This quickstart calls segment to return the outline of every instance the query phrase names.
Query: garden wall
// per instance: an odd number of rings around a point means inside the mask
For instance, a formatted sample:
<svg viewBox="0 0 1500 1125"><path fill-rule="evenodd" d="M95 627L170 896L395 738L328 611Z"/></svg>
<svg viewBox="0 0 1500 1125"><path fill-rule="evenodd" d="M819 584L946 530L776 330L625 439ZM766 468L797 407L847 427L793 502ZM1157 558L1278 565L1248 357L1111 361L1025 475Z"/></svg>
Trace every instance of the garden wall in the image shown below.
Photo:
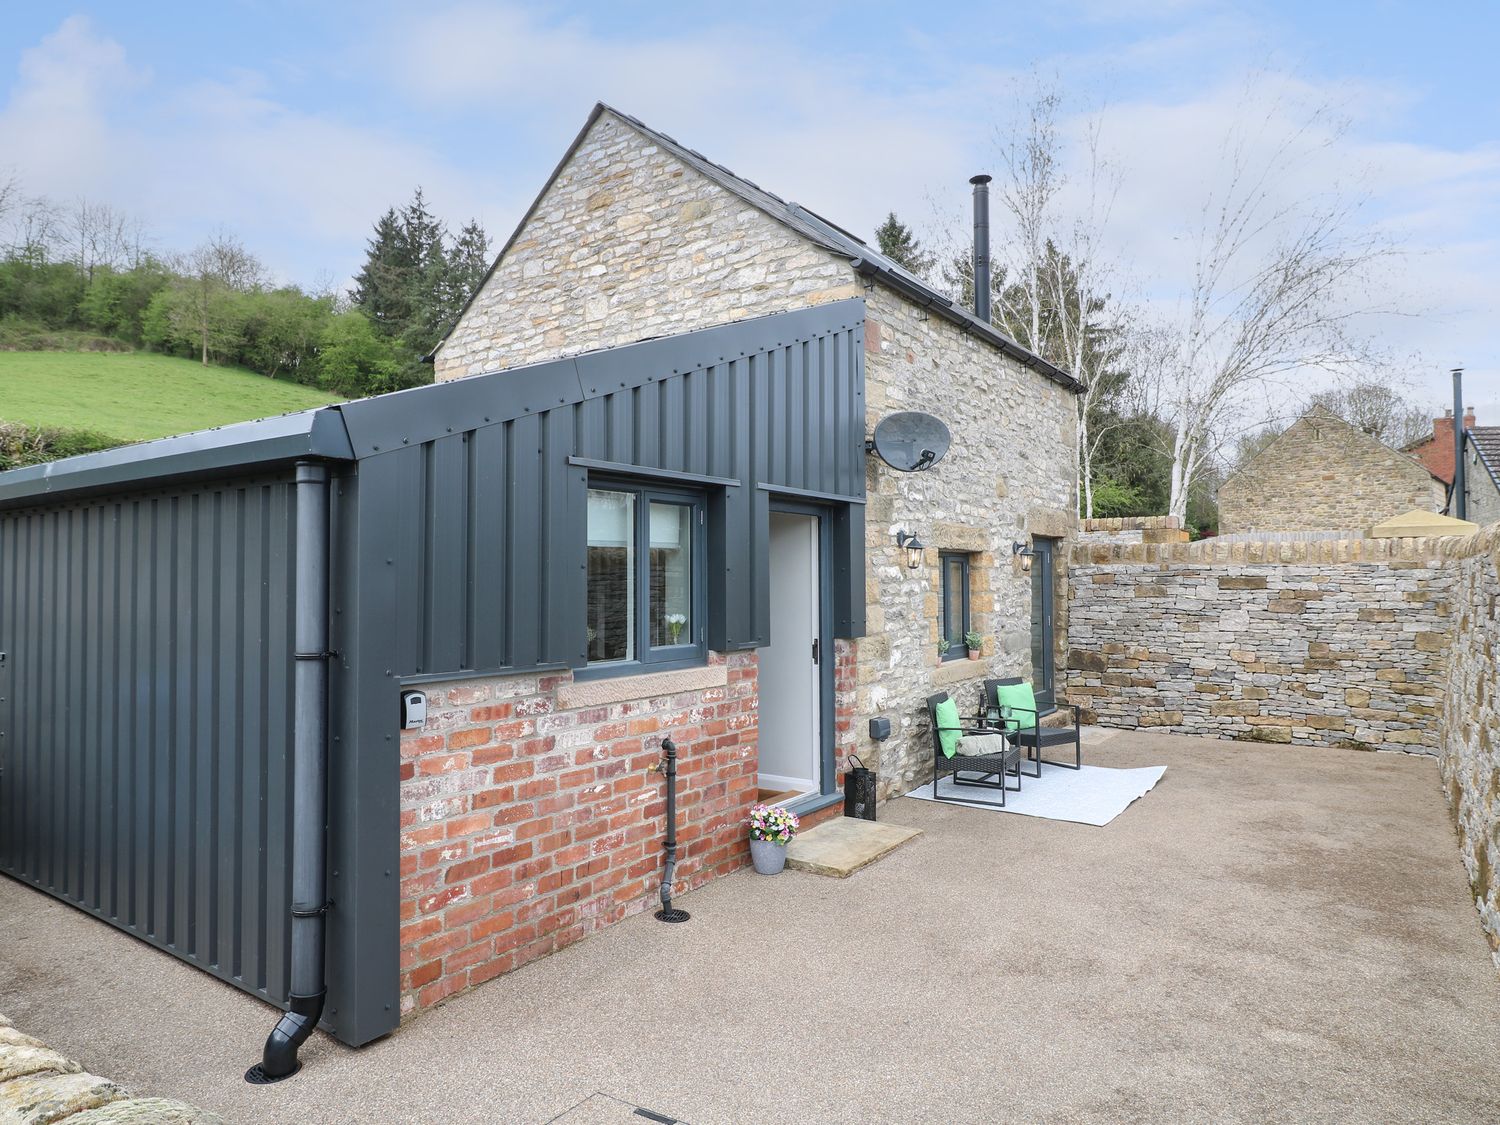
<svg viewBox="0 0 1500 1125"><path fill-rule="evenodd" d="M1454 580L1452 595L1453 626L1451 652L1440 726L1440 766L1459 836L1460 845L1483 928L1500 966L1500 706L1497 702L1496 656L1500 654L1500 627L1495 614L1500 595L1500 524L1457 542L1452 549Z"/></svg>
<svg viewBox="0 0 1500 1125"><path fill-rule="evenodd" d="M1118 727L1158 727L1172 732L1258 741L1436 753L1445 676L1453 569L1442 557L1442 541L1421 539L1158 545L1080 545L1072 555L1067 698L1085 709L1085 720Z"/></svg>

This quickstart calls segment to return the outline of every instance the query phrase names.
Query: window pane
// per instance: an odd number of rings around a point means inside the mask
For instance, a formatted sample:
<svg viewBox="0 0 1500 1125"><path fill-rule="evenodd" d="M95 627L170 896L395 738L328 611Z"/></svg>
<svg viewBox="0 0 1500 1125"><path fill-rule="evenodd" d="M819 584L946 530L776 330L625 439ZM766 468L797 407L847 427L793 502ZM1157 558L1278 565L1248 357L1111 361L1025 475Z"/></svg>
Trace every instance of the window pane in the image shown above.
<svg viewBox="0 0 1500 1125"><path fill-rule="evenodd" d="M952 659L961 654L964 646L964 636L967 626L965 618L966 588L966 568L962 557L949 555L943 557L942 584L942 608L941 635L951 643L947 656Z"/></svg>
<svg viewBox="0 0 1500 1125"><path fill-rule="evenodd" d="M649 508L650 572L649 642L652 647L694 643L692 572L693 507L652 501Z"/></svg>
<svg viewBox="0 0 1500 1125"><path fill-rule="evenodd" d="M591 489L588 493L588 589L587 598L588 658L591 663L634 659L635 498L632 494Z"/></svg>

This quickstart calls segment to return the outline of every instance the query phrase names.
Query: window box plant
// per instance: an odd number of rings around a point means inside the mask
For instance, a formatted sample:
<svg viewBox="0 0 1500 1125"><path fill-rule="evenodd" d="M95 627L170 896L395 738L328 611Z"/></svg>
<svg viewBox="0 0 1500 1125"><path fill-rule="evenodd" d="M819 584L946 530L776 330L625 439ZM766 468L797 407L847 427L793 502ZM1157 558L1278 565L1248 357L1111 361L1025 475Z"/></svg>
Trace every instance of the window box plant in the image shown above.
<svg viewBox="0 0 1500 1125"><path fill-rule="evenodd" d="M981 658L984 639L983 635L976 631L970 630L964 634L964 641L967 649L968 657L972 660L977 660Z"/></svg>
<svg viewBox="0 0 1500 1125"><path fill-rule="evenodd" d="M799 818L781 806L758 804L752 808L748 822L752 860L757 873L770 875L778 873L784 868L786 860L786 848L800 826Z"/></svg>

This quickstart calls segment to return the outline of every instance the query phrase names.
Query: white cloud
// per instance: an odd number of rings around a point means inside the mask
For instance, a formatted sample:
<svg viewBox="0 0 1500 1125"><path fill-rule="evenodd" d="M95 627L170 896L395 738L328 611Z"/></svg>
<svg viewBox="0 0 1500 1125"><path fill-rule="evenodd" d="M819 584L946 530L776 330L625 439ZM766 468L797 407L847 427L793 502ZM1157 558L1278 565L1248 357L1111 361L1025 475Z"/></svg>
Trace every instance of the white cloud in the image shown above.
<svg viewBox="0 0 1500 1125"><path fill-rule="evenodd" d="M378 213L422 183L440 213L467 216L480 210L484 196L476 180L421 143L385 130L291 107L276 100L263 74L236 70L221 81L169 87L129 63L124 48L81 17L73 17L23 55L18 80L0 114L0 152L19 175L26 191L65 201L81 196L109 202L139 216L164 250L186 248L221 226L240 236L282 279L312 282L320 271L341 277L357 267L365 237Z"/></svg>
<svg viewBox="0 0 1500 1125"><path fill-rule="evenodd" d="M395 82L401 111L390 121L297 104L284 90L300 89L311 64L293 53L209 83L173 84L132 63L120 45L81 18L70 19L26 53L0 120L0 163L15 163L30 191L99 197L143 215L167 246L187 245L221 223L239 234L285 276L311 282L319 269L351 272L375 214L422 183L439 213L456 218L478 213L495 236L506 236L597 98L609 101L787 198L796 199L857 233L869 233L891 208L935 237L937 213L955 244L966 242L968 175L999 170L992 136L1007 124L1028 73L1053 74L1075 105L1105 101L1105 140L1122 172L1112 232L1143 293L1169 299L1190 261L1186 232L1226 129L1247 112L1239 76L1266 51L1243 12L1211 0L1135 0L1127 22L1104 0L1078 0L1038 19L1090 23L1093 47L1030 60L1000 47L980 53L921 29L894 30L880 58L842 48L836 38L706 14L664 32L602 31L583 18L547 15L513 4L443 4L402 11L348 44L309 46L342 88ZM1500 147L1458 151L1393 137L1415 95L1395 82L1358 83L1283 72L1267 86L1280 98L1278 124L1328 100L1351 115L1351 128L1277 188L1289 200L1324 191L1330 182L1362 180L1369 191L1368 220L1408 242L1413 252L1381 284L1419 314L1381 326L1393 352L1420 352L1429 368L1412 377L1428 400L1439 403L1448 363L1469 362L1481 416L1500 421L1500 351L1492 337L1500 293Z"/></svg>

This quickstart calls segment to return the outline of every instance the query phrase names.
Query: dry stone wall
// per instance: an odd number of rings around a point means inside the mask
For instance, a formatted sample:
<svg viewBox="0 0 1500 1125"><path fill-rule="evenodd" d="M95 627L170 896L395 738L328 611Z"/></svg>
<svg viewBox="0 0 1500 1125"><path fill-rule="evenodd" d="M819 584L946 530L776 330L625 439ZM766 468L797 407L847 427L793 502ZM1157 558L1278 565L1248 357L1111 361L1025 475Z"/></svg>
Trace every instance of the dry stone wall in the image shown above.
<svg viewBox="0 0 1500 1125"><path fill-rule="evenodd" d="M1089 720L1120 727L1157 727L1174 732L1259 741L1437 753L1454 574L1441 558L1441 540L1378 540L1260 544L1195 544L1172 547L1081 547L1074 553L1067 698L1085 708Z"/></svg>
<svg viewBox="0 0 1500 1125"><path fill-rule="evenodd" d="M1458 831L1461 850L1484 931L1500 967L1500 715L1496 663L1500 650L1500 624L1495 613L1500 600L1500 527L1487 528L1455 546L1453 553L1454 588L1451 593L1453 621L1452 643L1440 728L1440 762L1444 784Z"/></svg>

